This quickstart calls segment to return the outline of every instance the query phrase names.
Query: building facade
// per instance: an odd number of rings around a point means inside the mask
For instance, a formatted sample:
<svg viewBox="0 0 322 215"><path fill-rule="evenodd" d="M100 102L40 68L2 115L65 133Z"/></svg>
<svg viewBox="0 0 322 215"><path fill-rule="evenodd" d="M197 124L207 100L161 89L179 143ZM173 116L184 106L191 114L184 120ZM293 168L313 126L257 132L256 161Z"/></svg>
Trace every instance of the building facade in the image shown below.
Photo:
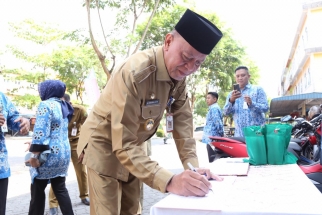
<svg viewBox="0 0 322 215"><path fill-rule="evenodd" d="M322 92L322 1L311 2L313 1L303 4L303 10L297 30L286 66L286 67L282 73L281 80L281 84L279 94L281 96L294 95L313 92Z"/></svg>

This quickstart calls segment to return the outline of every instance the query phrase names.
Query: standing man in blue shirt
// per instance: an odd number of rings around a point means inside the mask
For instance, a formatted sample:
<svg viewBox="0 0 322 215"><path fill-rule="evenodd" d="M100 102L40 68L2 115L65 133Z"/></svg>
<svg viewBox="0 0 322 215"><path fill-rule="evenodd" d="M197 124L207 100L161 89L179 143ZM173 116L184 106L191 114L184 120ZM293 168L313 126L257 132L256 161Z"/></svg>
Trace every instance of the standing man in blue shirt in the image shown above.
<svg viewBox="0 0 322 215"><path fill-rule="evenodd" d="M0 91L0 215L5 215L6 208L6 204L8 185L8 178L10 177L11 173L8 160L8 154L5 141L5 132L8 132L8 128L12 129L10 130L20 131L21 134L27 134L30 128L30 124L28 119L20 117L19 113L13 103Z"/></svg>
<svg viewBox="0 0 322 215"><path fill-rule="evenodd" d="M209 136L220 136L220 137L224 136L223 117L222 112L217 102L218 100L218 94L215 92L208 92L206 99L206 102L209 107L209 109L206 118L206 124L204 128L202 142L207 144L211 142L212 142Z"/></svg>
<svg viewBox="0 0 322 215"><path fill-rule="evenodd" d="M243 137L244 135L242 129L248 126L261 125L265 125L265 114L269 108L266 95L262 87L249 84L249 80L250 76L248 68L245 66L240 66L235 69L235 77L236 81L239 85L240 91L234 90L228 94L226 101L223 111L224 115L228 115L233 114L234 123L235 127L235 137Z"/></svg>

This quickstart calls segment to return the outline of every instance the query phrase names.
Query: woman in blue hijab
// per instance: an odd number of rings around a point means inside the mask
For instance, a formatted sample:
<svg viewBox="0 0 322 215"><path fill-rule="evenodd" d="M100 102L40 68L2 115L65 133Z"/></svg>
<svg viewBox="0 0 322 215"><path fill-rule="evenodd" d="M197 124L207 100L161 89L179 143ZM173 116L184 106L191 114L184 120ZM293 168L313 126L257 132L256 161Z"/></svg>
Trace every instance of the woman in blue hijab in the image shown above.
<svg viewBox="0 0 322 215"><path fill-rule="evenodd" d="M32 152L29 162L31 166L30 168L31 180L31 198L29 210L29 215L43 215L45 208L45 189L48 183L50 183L56 196L63 214L68 215L74 214L72 208L71 202L65 183L65 176L66 178L70 159L70 146L68 138L68 123L72 116L73 112L72 106L61 99L65 93L66 85L62 82L58 80L47 80L38 84L38 89L41 100L37 110L35 126L34 127L32 141L29 151ZM50 152L47 157L47 160L43 163L39 163L39 154L45 151Z"/></svg>

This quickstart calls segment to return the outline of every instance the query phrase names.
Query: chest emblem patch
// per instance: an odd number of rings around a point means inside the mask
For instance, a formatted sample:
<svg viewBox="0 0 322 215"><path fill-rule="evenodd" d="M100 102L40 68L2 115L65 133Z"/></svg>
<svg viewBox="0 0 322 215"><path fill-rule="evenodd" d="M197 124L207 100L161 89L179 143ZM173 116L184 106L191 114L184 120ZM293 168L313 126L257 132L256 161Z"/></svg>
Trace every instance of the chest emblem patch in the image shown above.
<svg viewBox="0 0 322 215"><path fill-rule="evenodd" d="M152 119L148 119L147 121L146 119L145 126L145 130L149 131L153 128L154 124L154 120Z"/></svg>

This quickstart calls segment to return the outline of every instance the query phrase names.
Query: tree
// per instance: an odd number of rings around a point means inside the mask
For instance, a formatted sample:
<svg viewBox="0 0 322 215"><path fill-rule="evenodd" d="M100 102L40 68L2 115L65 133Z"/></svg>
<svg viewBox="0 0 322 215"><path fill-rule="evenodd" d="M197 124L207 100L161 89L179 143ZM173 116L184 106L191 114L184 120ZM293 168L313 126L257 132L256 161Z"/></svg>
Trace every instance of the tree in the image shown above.
<svg viewBox="0 0 322 215"><path fill-rule="evenodd" d="M84 80L92 69L97 73L99 73L99 63L91 46L82 39L80 35L73 34L73 32L65 32L51 26L51 25L44 23L39 24L35 23L31 20L26 20L17 24L11 23L11 30L14 31L15 35L32 43L33 51L38 50L38 53L29 53L21 48L13 45L9 45L7 46L12 54L18 58L30 63L33 67L33 71L29 70L28 72L16 72L16 78L20 80L27 80L31 83L38 83L47 79L54 79L58 78L66 83L67 92L71 93L75 92L77 98L83 103L82 96L84 89ZM106 79L100 78L100 84L103 80L105 86Z"/></svg>
<svg viewBox="0 0 322 215"><path fill-rule="evenodd" d="M53 51L51 55L52 63L51 68L58 72L58 78L63 81L66 85L66 91L70 93L75 92L76 96L81 102L83 104L82 96L84 91L84 82L90 71L96 67L99 63L91 46L87 45L82 46L60 46L60 48Z"/></svg>
<svg viewBox="0 0 322 215"><path fill-rule="evenodd" d="M146 33L150 25L151 20L156 13L171 5L174 0L131 0L130 2L123 0L93 0L95 1L85 0L85 4L87 9L87 13L89 29L90 39L93 47L100 61L102 67L108 79L114 68L116 61L116 56L118 55L126 57L136 52L140 47L145 38ZM102 28L103 37L106 45L102 48L107 51L103 54L94 37L91 21L91 8L96 8L100 20L100 24ZM107 13L114 9L118 10L116 22L113 29L106 35L101 18L100 11L108 7L110 9ZM135 37L135 30L137 26L138 19L143 14L149 14L148 20L140 37ZM110 57L112 64L110 68L107 67L106 62L106 54ZM122 33L126 35L123 39L116 38ZM133 20L132 27L129 21L132 15Z"/></svg>
<svg viewBox="0 0 322 215"><path fill-rule="evenodd" d="M26 107L30 109L31 109L41 101L37 92L37 85L33 82L39 78L37 77L42 77L42 74L35 74L35 75L27 73L27 72L21 69L4 69L6 68L2 69L1 76L2 74L4 81L5 79L7 83L18 83L17 87L9 87L12 88L4 93L12 98L12 100L16 105Z"/></svg>

